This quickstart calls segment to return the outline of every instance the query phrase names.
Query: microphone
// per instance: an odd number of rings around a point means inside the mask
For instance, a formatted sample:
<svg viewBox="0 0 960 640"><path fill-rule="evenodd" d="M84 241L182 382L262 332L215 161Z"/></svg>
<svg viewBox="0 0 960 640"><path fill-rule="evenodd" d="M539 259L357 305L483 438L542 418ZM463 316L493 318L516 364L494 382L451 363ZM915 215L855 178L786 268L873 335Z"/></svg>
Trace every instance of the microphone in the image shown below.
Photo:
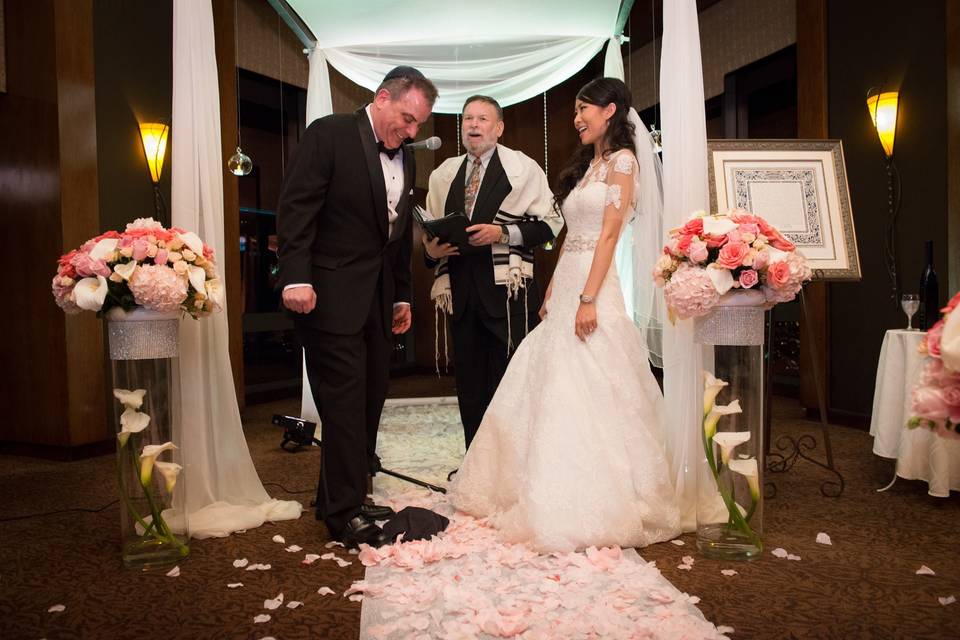
<svg viewBox="0 0 960 640"><path fill-rule="evenodd" d="M432 151L439 149L442 143L440 138L437 136L432 136L432 137L405 145L406 148L412 150L426 149Z"/></svg>

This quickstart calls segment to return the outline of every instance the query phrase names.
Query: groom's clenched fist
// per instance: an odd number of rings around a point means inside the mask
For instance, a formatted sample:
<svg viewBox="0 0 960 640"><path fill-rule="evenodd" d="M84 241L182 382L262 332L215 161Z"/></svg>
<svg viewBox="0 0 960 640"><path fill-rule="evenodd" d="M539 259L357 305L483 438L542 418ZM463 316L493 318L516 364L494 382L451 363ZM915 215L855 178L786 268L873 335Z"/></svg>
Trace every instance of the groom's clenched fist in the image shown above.
<svg viewBox="0 0 960 640"><path fill-rule="evenodd" d="M305 314L310 313L314 308L316 304L316 294L312 286L297 286L286 288L282 293L282 298L284 306L293 312Z"/></svg>

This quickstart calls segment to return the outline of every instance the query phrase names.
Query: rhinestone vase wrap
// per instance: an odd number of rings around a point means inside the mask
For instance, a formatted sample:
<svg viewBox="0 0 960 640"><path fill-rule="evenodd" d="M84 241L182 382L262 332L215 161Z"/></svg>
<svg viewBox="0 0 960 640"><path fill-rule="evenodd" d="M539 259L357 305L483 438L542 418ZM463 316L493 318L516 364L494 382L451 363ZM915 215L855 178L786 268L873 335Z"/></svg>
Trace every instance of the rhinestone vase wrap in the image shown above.
<svg viewBox="0 0 960 640"><path fill-rule="evenodd" d="M127 313L116 307L107 313L110 356L111 360L134 360L177 357L179 352L179 327L180 311L160 312L142 308L135 308Z"/></svg>
<svg viewBox="0 0 960 640"><path fill-rule="evenodd" d="M708 314L694 319L694 341L699 344L708 345L739 346L762 345L764 341L765 325L765 298L762 292L749 290L730 291L719 299L717 304Z"/></svg>

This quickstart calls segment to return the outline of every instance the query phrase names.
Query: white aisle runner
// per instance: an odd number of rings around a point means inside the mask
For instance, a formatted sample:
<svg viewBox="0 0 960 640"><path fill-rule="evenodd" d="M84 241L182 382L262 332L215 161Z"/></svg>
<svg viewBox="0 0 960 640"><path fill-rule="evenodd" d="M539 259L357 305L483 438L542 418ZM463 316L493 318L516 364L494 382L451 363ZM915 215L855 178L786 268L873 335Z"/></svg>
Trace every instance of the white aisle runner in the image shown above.
<svg viewBox="0 0 960 640"><path fill-rule="evenodd" d="M354 583L353 591L363 594L360 639L440 638L449 639L516 637L527 639L586 638L722 638L731 628L714 626L696 609L697 598L679 591L633 550L592 549L579 553L540 555L525 546L500 543L496 531L471 517L454 512L445 497L380 474L374 484L376 501L400 508L411 505L428 507L451 518L451 524L441 537L361 552L360 559L368 566L364 580ZM446 474L458 464L464 442L456 405L430 406L387 406L382 420L378 448L385 467L443 486Z"/></svg>

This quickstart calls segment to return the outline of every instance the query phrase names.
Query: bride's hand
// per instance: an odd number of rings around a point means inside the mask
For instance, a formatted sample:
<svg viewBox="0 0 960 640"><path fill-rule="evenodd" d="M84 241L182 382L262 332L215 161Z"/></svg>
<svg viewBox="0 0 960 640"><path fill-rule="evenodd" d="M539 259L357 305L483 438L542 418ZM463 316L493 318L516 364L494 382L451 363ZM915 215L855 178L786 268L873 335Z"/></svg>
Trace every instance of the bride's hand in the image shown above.
<svg viewBox="0 0 960 640"><path fill-rule="evenodd" d="M597 327L597 318L596 305L593 303L581 303L576 314L575 325L575 333L580 340L585 342L587 338Z"/></svg>

